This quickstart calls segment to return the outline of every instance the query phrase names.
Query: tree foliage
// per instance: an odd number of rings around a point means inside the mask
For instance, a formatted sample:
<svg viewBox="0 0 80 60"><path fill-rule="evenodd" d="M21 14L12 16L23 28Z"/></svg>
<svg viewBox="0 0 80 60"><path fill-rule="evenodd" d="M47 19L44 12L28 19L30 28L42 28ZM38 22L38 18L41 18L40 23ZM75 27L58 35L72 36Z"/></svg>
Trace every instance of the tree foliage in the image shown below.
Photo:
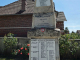
<svg viewBox="0 0 80 60"><path fill-rule="evenodd" d="M14 48L16 45L17 47L17 42L18 44L17 39L17 38L12 37L15 35L11 33L8 33L8 34L4 36L4 41L3 41L5 48L4 50L9 50L10 48L10 50Z"/></svg>
<svg viewBox="0 0 80 60"><path fill-rule="evenodd" d="M72 56L76 58L76 54L79 49L80 49L80 44L79 46L78 42L75 42L75 39L80 38L80 36L79 35L75 33L73 33L69 34L61 35L61 38L59 40L60 54L62 56L64 57L62 58L69 57L67 58L72 58ZM72 39L74 40L69 40Z"/></svg>
<svg viewBox="0 0 80 60"><path fill-rule="evenodd" d="M69 33L68 27L65 27L64 33L67 34Z"/></svg>

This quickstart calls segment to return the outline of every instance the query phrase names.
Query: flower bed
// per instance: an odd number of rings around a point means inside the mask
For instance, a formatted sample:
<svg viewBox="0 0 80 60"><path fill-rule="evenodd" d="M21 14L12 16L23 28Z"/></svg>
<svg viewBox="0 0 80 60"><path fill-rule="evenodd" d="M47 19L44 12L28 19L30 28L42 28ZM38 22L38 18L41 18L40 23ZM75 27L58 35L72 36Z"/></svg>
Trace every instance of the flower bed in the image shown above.
<svg viewBox="0 0 80 60"><path fill-rule="evenodd" d="M15 56L15 55L22 56L24 57L29 56L29 48L30 44L26 44L28 45L25 45L19 49L13 49L12 51L12 55Z"/></svg>

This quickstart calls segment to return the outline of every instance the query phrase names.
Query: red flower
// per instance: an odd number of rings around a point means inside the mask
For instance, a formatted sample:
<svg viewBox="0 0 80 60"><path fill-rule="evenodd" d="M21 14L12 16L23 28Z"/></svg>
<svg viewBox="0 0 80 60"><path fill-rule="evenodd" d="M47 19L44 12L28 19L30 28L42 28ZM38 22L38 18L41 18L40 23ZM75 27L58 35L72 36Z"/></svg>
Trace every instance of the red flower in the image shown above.
<svg viewBox="0 0 80 60"><path fill-rule="evenodd" d="M22 53L23 52L19 53L22 54Z"/></svg>
<svg viewBox="0 0 80 60"><path fill-rule="evenodd" d="M16 54L16 51L15 52Z"/></svg>
<svg viewBox="0 0 80 60"><path fill-rule="evenodd" d="M21 51L23 48L22 46Z"/></svg>
<svg viewBox="0 0 80 60"><path fill-rule="evenodd" d="M29 53L28 54L29 56Z"/></svg>
<svg viewBox="0 0 80 60"><path fill-rule="evenodd" d="M27 44L27 46L30 46L30 44Z"/></svg>
<svg viewBox="0 0 80 60"><path fill-rule="evenodd" d="M24 49L27 50L27 48Z"/></svg>
<svg viewBox="0 0 80 60"><path fill-rule="evenodd" d="M18 54L20 51L19 49Z"/></svg>

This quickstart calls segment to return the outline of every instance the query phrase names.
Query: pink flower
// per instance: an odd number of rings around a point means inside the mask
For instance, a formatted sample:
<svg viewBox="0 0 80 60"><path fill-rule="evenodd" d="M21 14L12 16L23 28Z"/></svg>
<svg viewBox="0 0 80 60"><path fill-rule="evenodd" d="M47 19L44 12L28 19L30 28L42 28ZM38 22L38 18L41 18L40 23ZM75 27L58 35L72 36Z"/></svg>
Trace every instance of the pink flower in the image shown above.
<svg viewBox="0 0 80 60"><path fill-rule="evenodd" d="M21 51L23 48L22 46Z"/></svg>
<svg viewBox="0 0 80 60"><path fill-rule="evenodd" d="M18 54L20 51L19 49Z"/></svg>
<svg viewBox="0 0 80 60"><path fill-rule="evenodd" d="M29 56L29 53L28 54Z"/></svg>
<svg viewBox="0 0 80 60"><path fill-rule="evenodd" d="M22 53L23 52L19 53L22 54Z"/></svg>
<svg viewBox="0 0 80 60"><path fill-rule="evenodd" d="M27 50L27 48L24 49Z"/></svg>
<svg viewBox="0 0 80 60"><path fill-rule="evenodd" d="M27 46L30 46L30 44L27 44Z"/></svg>

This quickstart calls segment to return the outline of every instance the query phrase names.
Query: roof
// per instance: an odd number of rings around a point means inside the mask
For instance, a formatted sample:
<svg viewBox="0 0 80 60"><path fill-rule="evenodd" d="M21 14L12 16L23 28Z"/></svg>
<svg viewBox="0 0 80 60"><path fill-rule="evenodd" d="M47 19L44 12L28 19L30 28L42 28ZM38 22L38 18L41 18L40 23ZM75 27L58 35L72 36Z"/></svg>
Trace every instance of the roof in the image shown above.
<svg viewBox="0 0 80 60"><path fill-rule="evenodd" d="M22 8L21 4L22 6L22 2L19 0L17 1L16 1L7 5L3 6L0 6L0 15L12 15L17 14L15 15L20 14L33 14L34 12L33 13L34 6L35 1L34 3L34 1L30 1L30 0L25 1L25 11L21 11L21 6ZM63 12L58 12L57 19L57 21L67 21Z"/></svg>
<svg viewBox="0 0 80 60"><path fill-rule="evenodd" d="M19 10L20 12L21 6L21 2L19 1L15 1L17 2L14 2L5 6L1 7L0 10L0 15L4 15L11 14L16 14Z"/></svg>
<svg viewBox="0 0 80 60"><path fill-rule="evenodd" d="M21 10L21 3L23 2L19 1L15 1L17 2L14 2L5 6L1 7L0 8L0 15L5 15L14 14L18 14L18 13L20 14L33 13L34 5L34 1L25 1L25 11L23 13ZM22 12L20 13L18 12Z"/></svg>
<svg viewBox="0 0 80 60"><path fill-rule="evenodd" d="M65 17L64 12L58 12L57 21L67 21Z"/></svg>
<svg viewBox="0 0 80 60"><path fill-rule="evenodd" d="M80 30L77 30L77 33L80 34Z"/></svg>
<svg viewBox="0 0 80 60"><path fill-rule="evenodd" d="M21 14L30 13L35 13L33 11L34 7L34 3L36 2L33 1L27 1L26 4L25 8L26 8L24 12Z"/></svg>

